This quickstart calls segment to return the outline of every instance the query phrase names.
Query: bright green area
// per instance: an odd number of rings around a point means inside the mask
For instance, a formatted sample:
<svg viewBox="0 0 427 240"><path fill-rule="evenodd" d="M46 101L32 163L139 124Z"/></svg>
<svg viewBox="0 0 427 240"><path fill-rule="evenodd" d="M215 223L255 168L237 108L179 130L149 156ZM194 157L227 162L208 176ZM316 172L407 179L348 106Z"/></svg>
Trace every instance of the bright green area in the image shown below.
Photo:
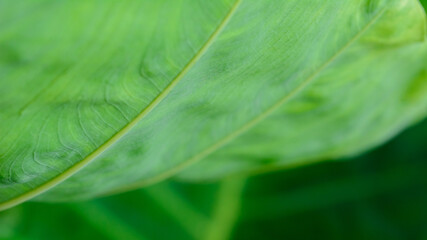
<svg viewBox="0 0 427 240"><path fill-rule="evenodd" d="M401 135L386 145L361 157L347 161L326 162L300 168L250 178L246 180L238 179L229 179L218 183L190 184L166 182L148 188L110 197L78 203L53 204L29 202L0 213L0 239L10 240L21 239L82 239L108 239L112 240L133 239L219 240L234 239L238 240L283 239L373 240L382 239L398 240L405 239L426 239L427 203L427 150L426 146L427 120Z"/></svg>
<svg viewBox="0 0 427 240"><path fill-rule="evenodd" d="M215 179L230 175L292 166L357 154L383 142L426 115L427 103L427 69L426 16L417 0L303 0L299 1L215 0L133 0L125 1L103 0L75 0L11 1L1 0L0 8L0 209L7 208L50 190L37 199L48 201L70 201L139 187L166 179L179 173L178 178L189 180ZM230 229L215 223L223 231ZM229 211L219 208L218 214Z"/></svg>

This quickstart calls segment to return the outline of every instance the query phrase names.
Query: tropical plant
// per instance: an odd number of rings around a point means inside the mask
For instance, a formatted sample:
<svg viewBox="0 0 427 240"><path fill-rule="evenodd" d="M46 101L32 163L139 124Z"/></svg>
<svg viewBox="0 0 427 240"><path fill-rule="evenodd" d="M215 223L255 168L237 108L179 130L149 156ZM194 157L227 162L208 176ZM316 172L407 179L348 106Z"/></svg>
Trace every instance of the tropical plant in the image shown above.
<svg viewBox="0 0 427 240"><path fill-rule="evenodd" d="M219 202L223 197L230 209L217 206L218 216L231 214L225 219L204 220L170 191L170 182L145 190L165 206L175 205L183 207L172 211L174 216L182 216L177 211L187 209L194 219L179 221L192 237L199 238L207 231L212 239L223 239L229 232L227 219L233 219L233 199L242 192L246 176L272 170L292 168L316 162L353 157L384 142L427 115L427 65L426 14L418 0L303 0L297 1L213 0L162 0L92 1L41 0L9 1L1 0L0 5L0 178L0 211L28 200L59 202L83 200L145 187L170 178L192 182L225 180L219 191ZM98 211L79 204L79 211ZM201 227L194 230L193 222L201 222Z"/></svg>

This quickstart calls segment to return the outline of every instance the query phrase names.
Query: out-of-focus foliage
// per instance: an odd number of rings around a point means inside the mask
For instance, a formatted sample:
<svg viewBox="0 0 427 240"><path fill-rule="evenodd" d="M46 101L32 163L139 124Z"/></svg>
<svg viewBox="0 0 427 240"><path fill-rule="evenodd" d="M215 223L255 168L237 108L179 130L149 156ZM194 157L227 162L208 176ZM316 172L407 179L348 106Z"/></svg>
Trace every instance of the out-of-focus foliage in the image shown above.
<svg viewBox="0 0 427 240"><path fill-rule="evenodd" d="M125 1L103 0L22 0L18 1L0 0L0 209L5 209L45 192L37 200L54 201L68 201L88 198L116 190L122 191L153 183L178 174L181 179L202 180L220 178L237 173L271 169L357 154L383 142L426 114L427 104L427 67L426 18L418 0L301 0L295 1L273 0L266 1L252 0L133 0Z"/></svg>
<svg viewBox="0 0 427 240"><path fill-rule="evenodd" d="M228 238L237 240L282 239L326 239L333 240L350 239L358 240L397 239L427 239L427 176L427 121L424 121L382 147L356 159L341 161L333 161L246 179L227 179L220 183L192 184L165 182L142 190L86 202L63 204L54 204L30 202L0 213L0 239L10 240L19 239L110 239L114 240L129 239L186 239L224 240Z"/></svg>

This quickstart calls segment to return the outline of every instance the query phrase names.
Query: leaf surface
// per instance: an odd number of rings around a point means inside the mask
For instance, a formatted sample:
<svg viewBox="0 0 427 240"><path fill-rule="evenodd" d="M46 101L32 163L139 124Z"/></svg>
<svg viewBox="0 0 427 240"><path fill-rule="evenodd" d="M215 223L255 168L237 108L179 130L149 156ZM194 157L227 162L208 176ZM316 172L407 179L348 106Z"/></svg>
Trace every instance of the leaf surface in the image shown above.
<svg viewBox="0 0 427 240"><path fill-rule="evenodd" d="M39 200L66 200L87 198L113 191L119 191L142 186L170 177L180 172L180 179L212 179L235 173L287 166L354 154L382 142L425 114L427 105L427 46L425 42L426 19L419 2L414 0L337 1L259 1L243 0L189 1L45 1L34 2L0 1L0 19L0 122L0 208L5 208L26 200L50 189Z"/></svg>

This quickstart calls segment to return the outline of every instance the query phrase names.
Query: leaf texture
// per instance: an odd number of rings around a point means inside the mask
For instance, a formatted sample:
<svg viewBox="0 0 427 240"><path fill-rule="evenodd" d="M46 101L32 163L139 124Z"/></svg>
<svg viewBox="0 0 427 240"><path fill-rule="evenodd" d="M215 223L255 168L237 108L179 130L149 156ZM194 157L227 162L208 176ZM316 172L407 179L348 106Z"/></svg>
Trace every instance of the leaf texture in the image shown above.
<svg viewBox="0 0 427 240"><path fill-rule="evenodd" d="M37 199L53 201L77 199L139 187L179 174L179 178L196 180L218 178L239 172L250 172L293 165L354 154L380 143L427 113L427 70L426 19L420 3L414 0L290 1L215 0L147 1L46 1L0 1L0 110L0 208L6 208L49 190Z"/></svg>

